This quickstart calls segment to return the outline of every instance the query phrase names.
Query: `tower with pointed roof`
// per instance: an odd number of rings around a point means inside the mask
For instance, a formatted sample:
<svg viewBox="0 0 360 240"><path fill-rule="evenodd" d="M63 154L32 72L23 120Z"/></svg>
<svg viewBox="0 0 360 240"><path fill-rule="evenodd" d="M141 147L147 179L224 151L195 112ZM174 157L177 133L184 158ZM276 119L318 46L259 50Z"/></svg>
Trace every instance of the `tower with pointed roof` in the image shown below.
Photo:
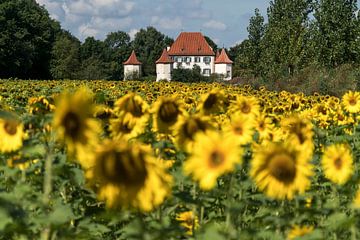
<svg viewBox="0 0 360 240"><path fill-rule="evenodd" d="M160 57L156 62L156 70L157 76L156 80L157 82L163 80L171 81L171 74L173 69L173 65L174 61L171 59L170 58L166 49L164 49L161 56Z"/></svg>
<svg viewBox="0 0 360 240"><path fill-rule="evenodd" d="M128 60L123 63L124 67L124 80L128 80L137 79L141 77L141 67L142 63L137 59L134 49L128 59Z"/></svg>
<svg viewBox="0 0 360 240"><path fill-rule="evenodd" d="M224 48L223 48L220 54L215 60L215 73L220 74L223 76L223 80L231 80L232 78L232 67L233 61L230 60Z"/></svg>

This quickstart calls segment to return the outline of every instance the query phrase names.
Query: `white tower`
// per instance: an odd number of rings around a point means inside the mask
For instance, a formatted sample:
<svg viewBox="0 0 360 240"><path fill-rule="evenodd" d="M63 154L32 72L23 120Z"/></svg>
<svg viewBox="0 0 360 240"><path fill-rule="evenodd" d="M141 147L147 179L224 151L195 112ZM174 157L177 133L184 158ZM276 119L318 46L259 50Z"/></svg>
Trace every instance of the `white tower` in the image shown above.
<svg viewBox="0 0 360 240"><path fill-rule="evenodd" d="M160 57L156 62L156 70L157 76L156 81L164 80L171 81L171 75L173 68L173 63L174 63L170 58L166 49L164 49L161 56Z"/></svg>
<svg viewBox="0 0 360 240"><path fill-rule="evenodd" d="M127 61L123 63L124 67L124 80L130 80L137 79L141 77L141 67L142 63L137 59L134 49Z"/></svg>
<svg viewBox="0 0 360 240"><path fill-rule="evenodd" d="M224 76L224 80L231 80L232 78L232 67L233 61L230 60L224 48L222 50L219 56L216 58L215 63L215 73L220 74L221 74Z"/></svg>

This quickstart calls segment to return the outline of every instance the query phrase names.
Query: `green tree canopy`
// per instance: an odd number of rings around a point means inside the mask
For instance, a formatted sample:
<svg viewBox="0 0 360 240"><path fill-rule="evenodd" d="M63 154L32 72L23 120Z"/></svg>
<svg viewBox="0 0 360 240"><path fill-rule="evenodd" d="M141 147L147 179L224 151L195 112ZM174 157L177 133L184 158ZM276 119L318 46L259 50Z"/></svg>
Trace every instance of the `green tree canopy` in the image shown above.
<svg viewBox="0 0 360 240"><path fill-rule="evenodd" d="M48 12L42 7L37 4L35 0L2 0L0 3L0 24L1 28L0 41L0 77L5 78L12 77L45 79L50 78L49 65L50 65L51 51L56 35L60 30L60 25L55 21L50 18Z"/></svg>
<svg viewBox="0 0 360 240"><path fill-rule="evenodd" d="M57 36L56 41L52 50L52 57L50 67L50 71L53 78L58 79L74 79L78 77L78 73L80 65L80 56L79 52L80 46L80 42L77 38L73 36L67 31L63 31L63 33Z"/></svg>
<svg viewBox="0 0 360 240"><path fill-rule="evenodd" d="M163 50L165 48L173 43L173 40L160 32L153 27L147 27L146 29L142 29L136 33L134 41L132 42L132 46L136 51L138 58L142 63L143 74L146 76L151 75L156 75L156 68L155 64L156 60L160 57Z"/></svg>

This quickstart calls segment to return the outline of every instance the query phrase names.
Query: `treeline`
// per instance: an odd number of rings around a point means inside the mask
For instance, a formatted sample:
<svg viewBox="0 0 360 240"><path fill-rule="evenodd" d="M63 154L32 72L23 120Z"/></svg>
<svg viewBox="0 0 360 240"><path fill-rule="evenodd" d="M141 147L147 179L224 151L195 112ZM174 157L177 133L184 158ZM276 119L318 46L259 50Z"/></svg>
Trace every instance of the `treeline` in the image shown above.
<svg viewBox="0 0 360 240"><path fill-rule="evenodd" d="M126 32L121 31L109 33L103 41L97 40L92 37L86 38L83 43L67 31L63 30L58 22L50 18L48 11L33 0L2 0L0 4L0 78L39 79L111 79L115 80L123 79L123 68L122 64L129 56L133 48L136 50L139 59L143 64L143 72L145 76L155 75L155 62L165 47L171 45L173 40L151 27L140 30L132 41Z"/></svg>
<svg viewBox="0 0 360 240"><path fill-rule="evenodd" d="M248 26L248 38L238 45L230 49L230 56L235 59L234 74L244 81L266 85L270 88L297 90L316 91L336 94L337 87L346 88L354 88L354 84L360 83L360 19L356 0L275 0L270 2L267 13L267 24L257 8Z"/></svg>

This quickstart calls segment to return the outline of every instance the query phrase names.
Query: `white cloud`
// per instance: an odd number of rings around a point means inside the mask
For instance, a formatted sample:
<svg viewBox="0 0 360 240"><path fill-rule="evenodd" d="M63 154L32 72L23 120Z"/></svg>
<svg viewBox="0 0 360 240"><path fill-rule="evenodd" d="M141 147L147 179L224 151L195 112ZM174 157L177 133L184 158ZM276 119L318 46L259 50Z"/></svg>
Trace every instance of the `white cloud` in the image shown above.
<svg viewBox="0 0 360 240"><path fill-rule="evenodd" d="M166 17L153 16L151 19L151 24L162 29L180 29L182 26L182 19L179 17L170 18Z"/></svg>
<svg viewBox="0 0 360 240"><path fill-rule="evenodd" d="M223 23L219 21L213 20L211 20L203 24L203 27L216 30L225 31L227 28L226 24Z"/></svg>
<svg viewBox="0 0 360 240"><path fill-rule="evenodd" d="M139 32L139 29L134 29L136 28L132 29L128 32L128 33L132 41L133 39L134 41L136 33Z"/></svg>

